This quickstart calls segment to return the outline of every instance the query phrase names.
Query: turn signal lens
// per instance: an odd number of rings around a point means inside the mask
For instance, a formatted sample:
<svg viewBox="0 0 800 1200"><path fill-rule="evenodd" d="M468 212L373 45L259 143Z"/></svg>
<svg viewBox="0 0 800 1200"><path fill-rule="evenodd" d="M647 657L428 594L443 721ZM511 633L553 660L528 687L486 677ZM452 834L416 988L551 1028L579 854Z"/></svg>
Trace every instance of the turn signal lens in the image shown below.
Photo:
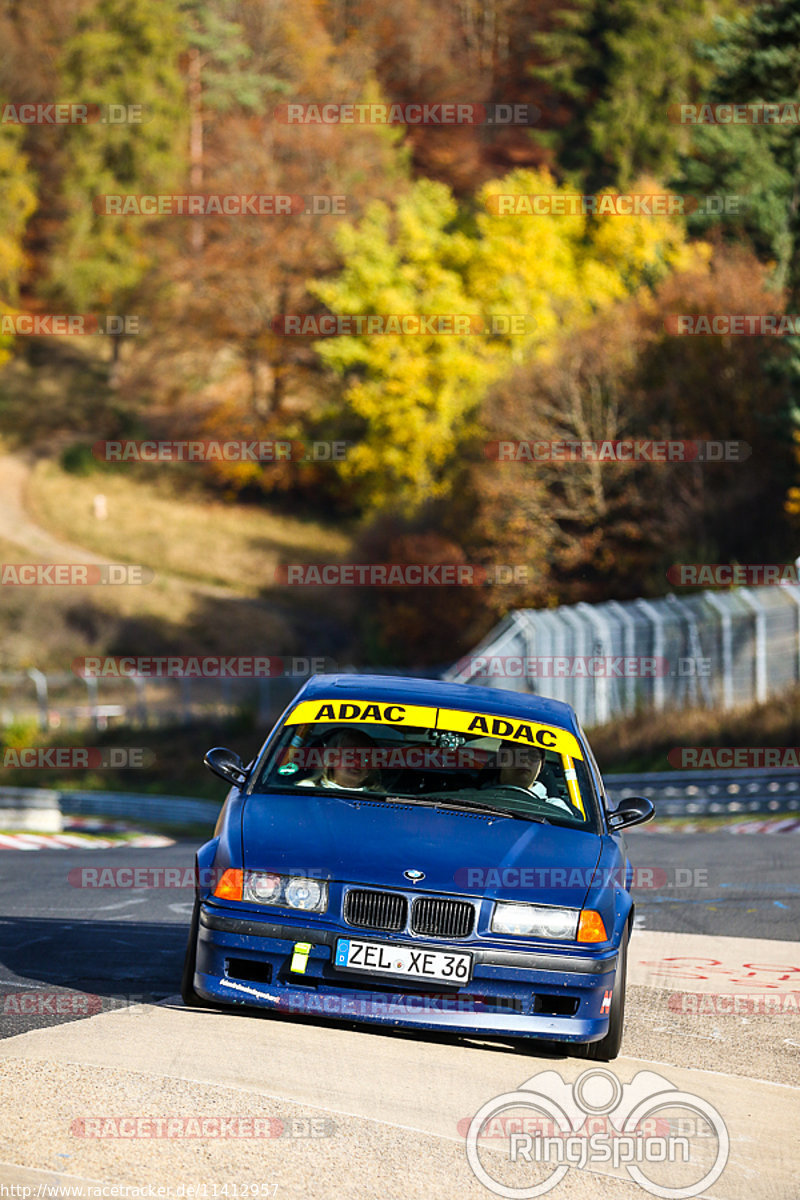
<svg viewBox="0 0 800 1200"><path fill-rule="evenodd" d="M604 923L600 914L593 910L582 910L579 917L577 942L594 943L606 942L608 938Z"/></svg>
<svg viewBox="0 0 800 1200"><path fill-rule="evenodd" d="M217 898L236 900L241 901L243 890L243 870L230 868L225 871L215 889L214 894Z"/></svg>

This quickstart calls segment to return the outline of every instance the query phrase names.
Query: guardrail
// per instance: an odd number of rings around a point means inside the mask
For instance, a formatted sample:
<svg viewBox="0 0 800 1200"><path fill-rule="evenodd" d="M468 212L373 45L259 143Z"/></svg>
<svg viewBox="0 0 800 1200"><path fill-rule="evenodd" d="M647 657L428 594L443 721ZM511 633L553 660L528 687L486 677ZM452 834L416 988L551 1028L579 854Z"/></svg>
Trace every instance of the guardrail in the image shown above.
<svg viewBox="0 0 800 1200"><path fill-rule="evenodd" d="M102 816L185 825L207 823L213 828L220 810L221 802L193 797L95 791L0 787L0 829L33 830L40 832L60 832L64 816Z"/></svg>
<svg viewBox="0 0 800 1200"><path fill-rule="evenodd" d="M60 807L60 793L52 789L0 787L0 829L19 831L27 830L47 833L60 832L62 828L62 813Z"/></svg>
<svg viewBox="0 0 800 1200"><path fill-rule="evenodd" d="M658 817L683 816L709 816L753 813L766 814L800 811L800 771L741 771L669 772L603 775L609 800L614 807L626 796L645 795L654 801ZM220 802L192 797L87 791L44 791L40 789L0 789L0 811L5 808L4 793L13 793L16 808L23 807L25 795L29 796L31 810L40 809L46 796L64 815L106 816L187 825L207 822L213 827L220 809Z"/></svg>
<svg viewBox="0 0 800 1200"><path fill-rule="evenodd" d="M59 806L63 814L86 816L110 816L186 825L208 822L213 826L221 808L223 785L219 802L194 797L124 793L80 791L63 791L59 793Z"/></svg>
<svg viewBox="0 0 800 1200"><path fill-rule="evenodd" d="M657 816L727 815L745 813L763 814L800 811L800 772L786 769L772 771L763 770L743 770L691 772L662 772L631 775L605 774L604 779L609 800L615 805L626 796L641 794L651 799L655 805Z"/></svg>

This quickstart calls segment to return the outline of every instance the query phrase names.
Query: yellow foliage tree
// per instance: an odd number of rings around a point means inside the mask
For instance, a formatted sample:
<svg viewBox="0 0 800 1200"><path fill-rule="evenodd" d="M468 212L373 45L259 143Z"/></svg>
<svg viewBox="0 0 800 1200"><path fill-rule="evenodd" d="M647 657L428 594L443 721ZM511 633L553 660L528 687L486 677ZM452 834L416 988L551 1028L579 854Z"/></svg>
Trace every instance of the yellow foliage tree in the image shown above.
<svg viewBox="0 0 800 1200"><path fill-rule="evenodd" d="M661 281L672 270L685 269L706 257L707 247L688 244L682 221L673 217L604 215L584 211L577 193L568 186L558 186L547 172L518 171L483 186L474 220L460 211L450 191L443 184L421 179L391 207L384 203L371 205L360 224L341 227L337 246L345 264L338 276L308 286L336 315L471 316L471 325L465 333L349 333L315 343L321 358L344 379L343 414L360 431L360 440L340 470L368 511L392 507L411 513L428 499L447 495L459 446L475 429L474 417L488 386L520 363L548 355L557 338L608 305ZM537 216L521 199L533 195L559 196L564 215ZM656 182L644 180L634 190L640 194L659 190Z"/></svg>
<svg viewBox="0 0 800 1200"><path fill-rule="evenodd" d="M26 157L21 150L21 128L9 125L0 125L0 313L10 313L17 298L20 278L24 264L23 237L27 223L37 204L33 181ZM0 363L8 358L11 339L0 332Z"/></svg>

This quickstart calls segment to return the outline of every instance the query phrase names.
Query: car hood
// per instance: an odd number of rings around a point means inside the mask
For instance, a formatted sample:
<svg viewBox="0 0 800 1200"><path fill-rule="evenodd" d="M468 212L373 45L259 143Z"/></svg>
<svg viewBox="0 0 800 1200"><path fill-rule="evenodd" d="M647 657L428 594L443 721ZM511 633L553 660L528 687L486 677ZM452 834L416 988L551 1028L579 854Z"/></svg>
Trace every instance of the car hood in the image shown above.
<svg viewBox="0 0 800 1200"><path fill-rule="evenodd" d="M517 900L536 900L543 903L579 908L583 903L601 851L601 837L590 832L552 825L465 812L444 811L410 803L389 803L346 796L253 794L245 802L243 817L244 868L410 890L445 892ZM403 876L406 870L424 871L424 878L416 885Z"/></svg>

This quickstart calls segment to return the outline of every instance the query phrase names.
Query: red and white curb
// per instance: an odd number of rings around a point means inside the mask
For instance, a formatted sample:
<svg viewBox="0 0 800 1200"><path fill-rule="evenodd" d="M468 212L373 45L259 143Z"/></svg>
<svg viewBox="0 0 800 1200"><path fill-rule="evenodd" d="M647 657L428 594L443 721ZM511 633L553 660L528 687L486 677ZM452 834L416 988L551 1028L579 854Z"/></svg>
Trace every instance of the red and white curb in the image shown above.
<svg viewBox="0 0 800 1200"><path fill-rule="evenodd" d="M783 818L766 818L735 823L721 823L719 832L732 834L773 834L800 833L800 817L793 817ZM640 832L653 834L694 833L700 831L709 831L709 827L702 828L696 821L676 819L668 823L657 821L643 825Z"/></svg>
<svg viewBox="0 0 800 1200"><path fill-rule="evenodd" d="M754 820L733 825L729 827L728 832L733 833L769 833L773 834L782 833L800 833L800 818L794 817L778 820Z"/></svg>
<svg viewBox="0 0 800 1200"><path fill-rule="evenodd" d="M27 850L54 849L74 849L151 848L167 847L174 844L174 840L160 835L143 834L124 840L77 834L52 834L0 833L0 849Z"/></svg>

